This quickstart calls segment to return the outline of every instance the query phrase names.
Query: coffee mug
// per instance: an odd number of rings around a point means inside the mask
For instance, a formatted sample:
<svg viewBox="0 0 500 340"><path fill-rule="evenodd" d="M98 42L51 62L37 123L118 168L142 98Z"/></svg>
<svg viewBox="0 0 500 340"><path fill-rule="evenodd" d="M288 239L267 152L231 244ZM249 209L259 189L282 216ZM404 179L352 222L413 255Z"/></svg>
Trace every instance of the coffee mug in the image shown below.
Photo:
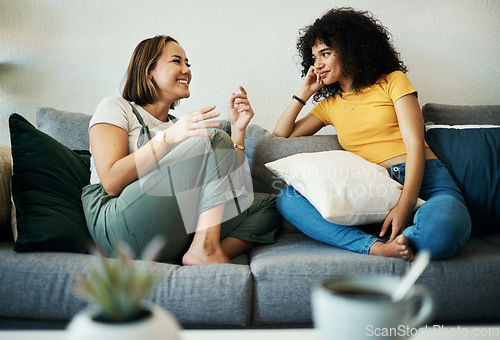
<svg viewBox="0 0 500 340"><path fill-rule="evenodd" d="M381 338L386 339L405 339L414 334L415 328L419 327L430 321L434 306L433 299L429 291L421 285L414 285L402 300L392 303L391 296L401 281L400 277L384 276L346 276L348 277L329 278L319 282L312 288L312 307L314 324L318 331L320 340L340 339L344 340L369 339Z"/></svg>

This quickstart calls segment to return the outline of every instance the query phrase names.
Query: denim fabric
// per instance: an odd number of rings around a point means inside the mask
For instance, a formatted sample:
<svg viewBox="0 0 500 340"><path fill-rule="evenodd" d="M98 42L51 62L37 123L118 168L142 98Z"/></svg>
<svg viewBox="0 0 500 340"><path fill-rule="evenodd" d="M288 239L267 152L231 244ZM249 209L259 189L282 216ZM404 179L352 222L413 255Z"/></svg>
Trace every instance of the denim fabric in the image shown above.
<svg viewBox="0 0 500 340"><path fill-rule="evenodd" d="M449 257L456 253L468 240L471 230L471 221L461 192L443 163L437 159L426 160L424 175L419 197L427 201L414 213L413 224L404 230L403 234L408 237L414 250L427 249L431 252L431 259L441 259ZM281 214L290 222L307 235L317 240L342 248L361 253L368 254L370 248L373 243L382 240L355 227L339 225L325 220L309 201L292 187L285 187L278 196L277 207ZM405 173L405 163L392 165L388 171L392 179L404 185Z"/></svg>
<svg viewBox="0 0 500 340"><path fill-rule="evenodd" d="M471 229L471 221L462 193L443 162L436 159L426 160L424 175L420 191L419 197L427 201L414 213L413 224L405 229L403 233L409 240L414 250L429 249L432 259L441 259L451 257L463 246L470 237ZM404 185L405 173L405 163L400 163L392 166L388 169L390 177Z"/></svg>
<svg viewBox="0 0 500 340"><path fill-rule="evenodd" d="M312 238L331 245L357 252L368 254L370 247L377 241L382 241L380 239L352 226L346 226L333 223L323 218L316 208L303 196L296 190L293 187L289 186L281 190L279 194L276 202L278 210L283 216L287 220L295 226L305 234Z"/></svg>

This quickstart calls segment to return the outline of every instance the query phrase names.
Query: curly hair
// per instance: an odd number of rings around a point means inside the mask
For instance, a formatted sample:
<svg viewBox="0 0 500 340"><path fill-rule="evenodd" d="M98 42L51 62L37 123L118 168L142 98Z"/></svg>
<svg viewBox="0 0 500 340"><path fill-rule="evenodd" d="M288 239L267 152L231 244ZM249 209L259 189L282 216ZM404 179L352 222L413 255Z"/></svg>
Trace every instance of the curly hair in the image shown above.
<svg viewBox="0 0 500 340"><path fill-rule="evenodd" d="M407 68L399 58L399 53L395 51L391 41L391 36L386 27L369 12L357 11L349 7L333 8L312 24L300 30L297 48L302 59L302 76L306 75L310 67L314 62L312 55L312 48L319 40L336 51L343 69L344 75L352 80L352 88L357 92L376 83L380 79L397 70L407 73ZM313 97L314 101L318 102L322 99L336 94L342 91L339 84L335 82L334 84L323 86Z"/></svg>

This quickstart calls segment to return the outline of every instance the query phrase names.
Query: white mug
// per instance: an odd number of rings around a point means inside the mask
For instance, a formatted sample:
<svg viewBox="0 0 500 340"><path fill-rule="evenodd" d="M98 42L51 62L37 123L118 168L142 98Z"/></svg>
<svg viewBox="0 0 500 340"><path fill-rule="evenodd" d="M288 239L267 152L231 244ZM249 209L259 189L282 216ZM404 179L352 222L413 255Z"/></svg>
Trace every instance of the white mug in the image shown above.
<svg viewBox="0 0 500 340"><path fill-rule="evenodd" d="M381 338L386 339L405 339L414 333L414 329L423 325L431 319L434 306L433 299L429 291L422 286L416 284L400 302L391 302L391 295L401 282L401 278L389 276L348 276L344 277L331 278L320 281L312 289L312 306L314 325L318 329L319 339L324 340L340 339L344 340L371 339Z"/></svg>

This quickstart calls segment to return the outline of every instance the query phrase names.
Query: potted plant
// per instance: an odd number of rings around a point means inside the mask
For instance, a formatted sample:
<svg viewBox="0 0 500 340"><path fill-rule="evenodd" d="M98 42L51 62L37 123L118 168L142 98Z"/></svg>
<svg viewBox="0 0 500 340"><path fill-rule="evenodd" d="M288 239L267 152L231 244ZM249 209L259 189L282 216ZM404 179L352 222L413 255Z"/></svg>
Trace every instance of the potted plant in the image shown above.
<svg viewBox="0 0 500 340"><path fill-rule="evenodd" d="M162 242L155 238L146 248L142 257L142 261L134 261L130 248L124 243L120 243L116 249L116 258L107 258L97 247L95 252L98 260L97 266L86 275L80 274L76 280L76 292L94 306L81 312L74 317L68 326L67 330L69 339L76 340L86 340L115 339L126 340L130 339L167 340L178 339L179 325L173 316L158 305L145 303L145 299L155 282L154 278L149 274L149 265L158 255L162 247Z"/></svg>

